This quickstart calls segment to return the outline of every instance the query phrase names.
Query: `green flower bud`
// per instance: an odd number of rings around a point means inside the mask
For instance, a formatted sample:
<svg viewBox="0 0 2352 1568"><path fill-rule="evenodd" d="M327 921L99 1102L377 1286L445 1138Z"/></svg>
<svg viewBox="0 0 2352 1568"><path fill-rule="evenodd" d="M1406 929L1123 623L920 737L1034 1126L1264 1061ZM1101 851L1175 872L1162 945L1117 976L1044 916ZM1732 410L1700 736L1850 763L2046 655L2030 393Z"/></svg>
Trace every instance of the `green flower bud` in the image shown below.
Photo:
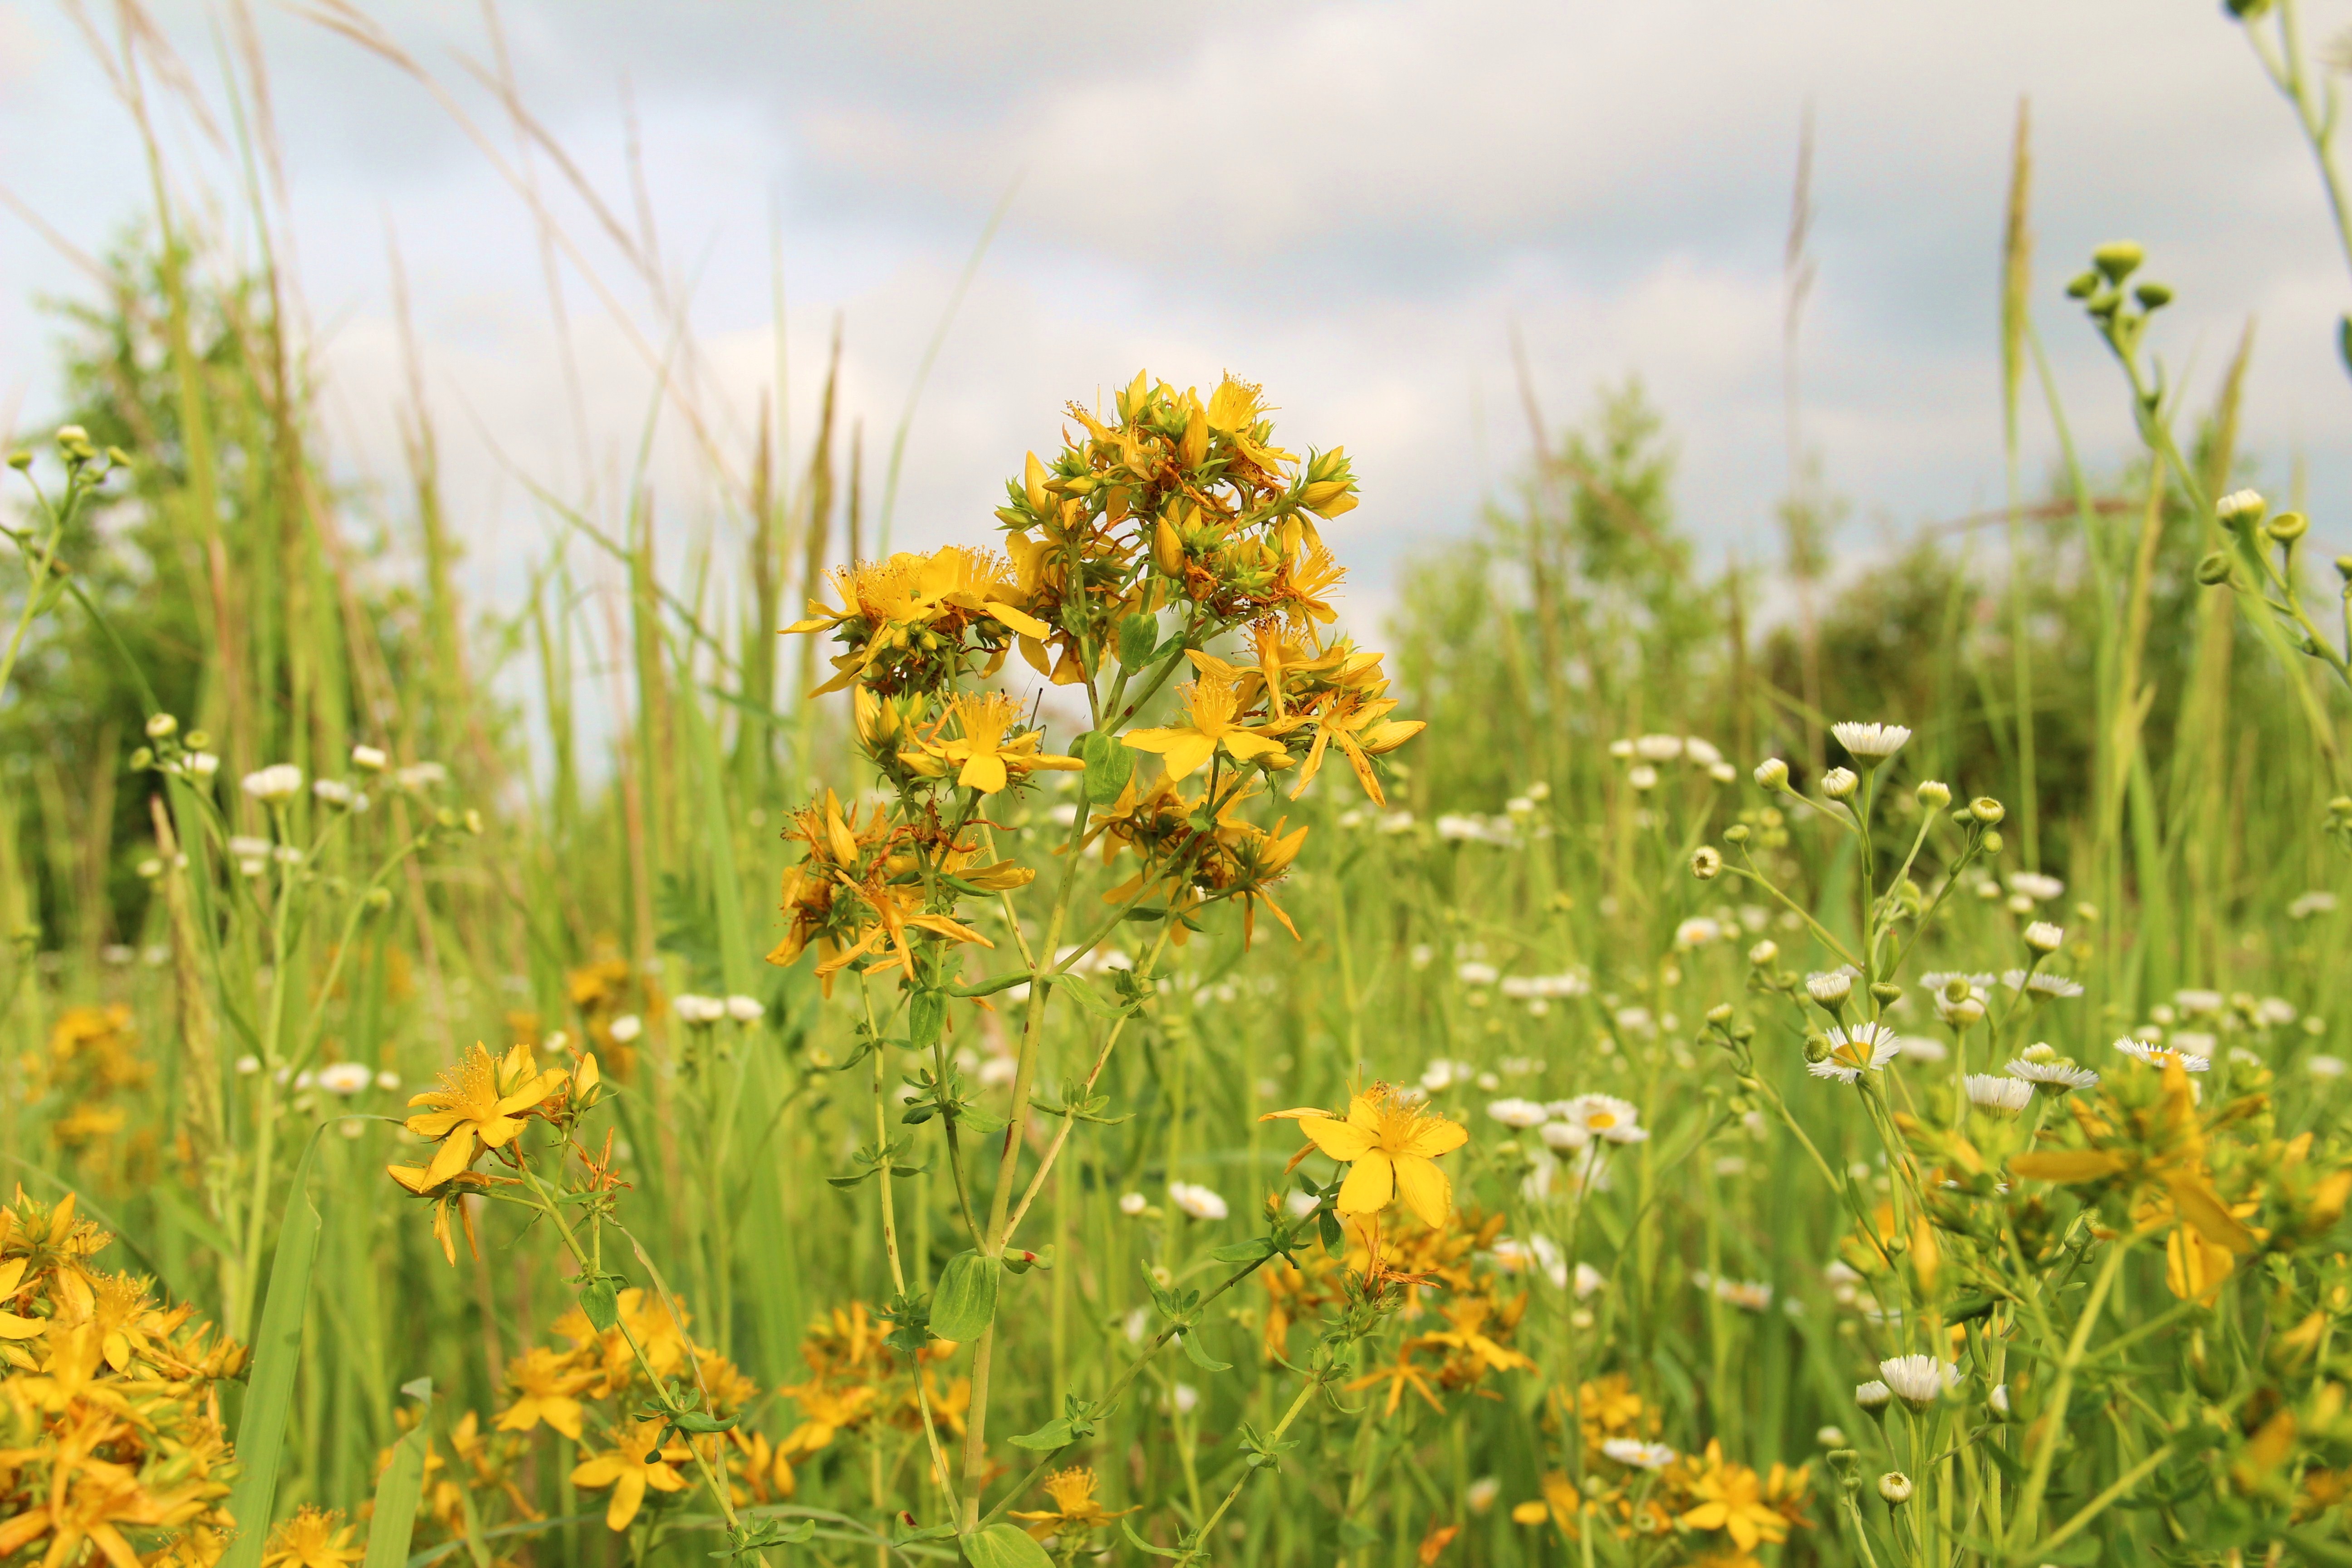
<svg viewBox="0 0 2352 1568"><path fill-rule="evenodd" d="M2284 511L2273 516L2266 525L2265 530L2273 539L2282 542L2290 542L2303 536L2308 530L2308 520L2304 514L2294 511Z"/></svg>
<svg viewBox="0 0 2352 1568"><path fill-rule="evenodd" d="M2134 290L2135 297L2144 310L2152 311L2162 308L2174 299L2173 292L2168 286L2152 281L2140 284Z"/></svg>
<svg viewBox="0 0 2352 1568"><path fill-rule="evenodd" d="M2221 585L2229 582L2231 573L2231 564L2227 553L2216 550L2203 557L2197 566L2195 575L2200 583L2209 587Z"/></svg>
<svg viewBox="0 0 2352 1568"><path fill-rule="evenodd" d="M2077 300L2087 300L2098 288L2099 277L2096 271L2086 271L2069 281L2065 288L2066 295Z"/></svg>
<svg viewBox="0 0 2352 1568"><path fill-rule="evenodd" d="M2004 841L2001 835L1997 831L1989 831L1983 837L1981 842L1984 852L1990 856L1998 856L2004 848Z"/></svg>
<svg viewBox="0 0 2352 1568"><path fill-rule="evenodd" d="M2119 284L2143 263L2144 248L2134 241L2116 241L2101 245L2094 249L2092 258L2095 268L2109 283Z"/></svg>
<svg viewBox="0 0 2352 1568"><path fill-rule="evenodd" d="M1952 794L1948 786L1938 780L1927 780L1920 783L1915 790L1915 796L1921 805L1930 810L1939 810L1948 805Z"/></svg>
<svg viewBox="0 0 2352 1568"><path fill-rule="evenodd" d="M2005 808L1999 801L1990 797L1978 797L1969 804L1969 812L1975 821L1989 826L2000 824L2005 818Z"/></svg>
<svg viewBox="0 0 2352 1568"><path fill-rule="evenodd" d="M1717 1005L1708 1010L1705 1017L1710 1025L1719 1026L1728 1023L1734 1016L1734 1008L1727 1003Z"/></svg>

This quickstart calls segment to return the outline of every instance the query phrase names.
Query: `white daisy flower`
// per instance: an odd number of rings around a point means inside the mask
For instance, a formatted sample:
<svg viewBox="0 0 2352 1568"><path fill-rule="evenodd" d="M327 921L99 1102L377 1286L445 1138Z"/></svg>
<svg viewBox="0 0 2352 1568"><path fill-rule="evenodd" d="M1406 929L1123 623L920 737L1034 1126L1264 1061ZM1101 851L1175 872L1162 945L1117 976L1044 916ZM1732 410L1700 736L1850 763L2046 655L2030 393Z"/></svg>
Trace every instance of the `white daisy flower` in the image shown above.
<svg viewBox="0 0 2352 1568"><path fill-rule="evenodd" d="M245 775L241 786L248 795L266 804L283 804L295 798L302 791L304 777L302 770L295 764L279 763Z"/></svg>
<svg viewBox="0 0 2352 1568"><path fill-rule="evenodd" d="M1662 734L1650 734L1639 738L1633 743L1633 755L1645 763L1661 763L1673 761L1684 754L1685 742L1682 737Z"/></svg>
<svg viewBox="0 0 2352 1568"><path fill-rule="evenodd" d="M349 1097L359 1093L370 1087L374 1080L374 1073L362 1063L341 1060L320 1068L316 1080L319 1087L339 1096Z"/></svg>
<svg viewBox="0 0 2352 1568"><path fill-rule="evenodd" d="M2021 1058L2009 1061L2005 1070L2013 1078L2059 1093L2093 1087L2100 1080L2096 1072L2063 1058L2041 1059Z"/></svg>
<svg viewBox="0 0 2352 1568"><path fill-rule="evenodd" d="M2034 1091L2033 1084L2021 1078L1972 1073L1966 1078L1964 1085L1968 1098L1977 1108L2002 1115L2013 1116L2022 1111L2032 1100Z"/></svg>
<svg viewBox="0 0 2352 1568"><path fill-rule="evenodd" d="M1207 1221L1223 1220L1228 1216L1229 1209L1225 1200L1214 1191L1202 1184L1176 1182L1170 1184L1169 1196L1179 1209L1192 1218Z"/></svg>
<svg viewBox="0 0 2352 1568"><path fill-rule="evenodd" d="M2115 1047L2149 1066L2160 1068L2174 1063L2189 1072L2204 1072L2210 1068L2210 1058L2165 1046L2126 1038L2115 1041Z"/></svg>
<svg viewBox="0 0 2352 1568"><path fill-rule="evenodd" d="M1678 949L1694 949L1721 940L1725 933L1722 925L1716 920L1703 915L1684 920L1675 930L1675 943Z"/></svg>
<svg viewBox="0 0 2352 1568"><path fill-rule="evenodd" d="M2038 872L2020 871L2010 875L2007 879L2011 890L2037 902L2048 902L2063 897L2065 884L2059 879Z"/></svg>
<svg viewBox="0 0 2352 1568"><path fill-rule="evenodd" d="M1550 1109L1564 1122L1581 1128L1589 1136L1618 1143L1633 1143L1647 1140L1650 1132L1638 1125L1638 1109L1630 1102L1609 1095L1593 1093L1577 1096Z"/></svg>
<svg viewBox="0 0 2352 1568"><path fill-rule="evenodd" d="M1669 1446L1626 1437L1614 1437L1603 1441L1602 1451L1605 1457L1620 1464L1646 1470L1659 1470L1675 1462L1678 1453Z"/></svg>
<svg viewBox="0 0 2352 1568"><path fill-rule="evenodd" d="M2176 990L2173 998L2174 1005L2181 1013L2193 1016L2205 1015L2219 1015L2225 1005L2225 999L2220 991L2201 989Z"/></svg>
<svg viewBox="0 0 2352 1568"><path fill-rule="evenodd" d="M1916 1036L1903 1036L1898 1037L1896 1044L1902 1056L1927 1063L1940 1063L1948 1059L1948 1048L1944 1042L1931 1037Z"/></svg>
<svg viewBox="0 0 2352 1568"><path fill-rule="evenodd" d="M2311 1057L2304 1064L2305 1071L2312 1077L2326 1080L2332 1080L2342 1078L2346 1071L2346 1063L2336 1056L2321 1054Z"/></svg>
<svg viewBox="0 0 2352 1568"><path fill-rule="evenodd" d="M1805 985L1808 993L1816 1003L1828 1006L1843 1004L1851 994L1854 976L1850 970L1842 968L1836 971L1811 973L1807 976Z"/></svg>
<svg viewBox="0 0 2352 1568"><path fill-rule="evenodd" d="M1494 965L1476 962L1465 962L1456 965L1455 973L1458 981L1465 985L1486 986L1494 984L1499 977L1499 972Z"/></svg>
<svg viewBox="0 0 2352 1568"><path fill-rule="evenodd" d="M1905 727L1874 722L1848 722L1832 724L1832 733L1842 745L1856 758L1875 761L1891 756L1911 739L1912 731Z"/></svg>
<svg viewBox="0 0 2352 1568"><path fill-rule="evenodd" d="M1957 1366L1930 1355L1914 1354L1882 1360L1879 1370L1887 1388L1914 1410L1922 1410L1937 1402L1946 1392L1957 1388L1960 1380Z"/></svg>
<svg viewBox="0 0 2352 1568"><path fill-rule="evenodd" d="M1833 1025L1827 1032L1831 1053L1826 1059L1808 1065L1814 1077L1853 1084L1862 1071L1882 1069L1900 1053L1897 1035L1888 1026L1874 1023L1862 1023L1849 1026Z"/></svg>
<svg viewBox="0 0 2352 1568"><path fill-rule="evenodd" d="M1522 1098L1511 1097L1491 1101L1486 1109L1491 1118L1516 1130L1528 1130L1540 1126L1547 1121L1549 1113L1543 1104Z"/></svg>

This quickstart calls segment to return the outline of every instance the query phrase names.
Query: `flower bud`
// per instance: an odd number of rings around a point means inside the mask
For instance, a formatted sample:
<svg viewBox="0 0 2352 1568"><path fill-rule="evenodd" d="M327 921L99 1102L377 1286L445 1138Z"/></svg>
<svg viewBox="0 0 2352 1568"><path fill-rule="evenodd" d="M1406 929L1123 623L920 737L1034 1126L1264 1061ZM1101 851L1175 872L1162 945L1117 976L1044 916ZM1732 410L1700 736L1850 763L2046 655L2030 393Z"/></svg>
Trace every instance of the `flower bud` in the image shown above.
<svg viewBox="0 0 2352 1568"><path fill-rule="evenodd" d="M1761 968L1770 965L1778 958L1780 950L1775 942L1768 938L1758 942L1748 950L1748 958L1751 965Z"/></svg>
<svg viewBox="0 0 2352 1568"><path fill-rule="evenodd" d="M383 749L362 744L352 746L351 753L351 762L355 768L370 772L382 772L388 763L388 755Z"/></svg>
<svg viewBox="0 0 2352 1568"><path fill-rule="evenodd" d="M2260 493L2250 489L2243 489L2225 494L2215 504L2215 520L2224 527L2233 529L2261 519L2267 509L2267 503Z"/></svg>
<svg viewBox="0 0 2352 1568"><path fill-rule="evenodd" d="M1788 787L1790 770L1786 762L1776 757L1767 759L1754 769L1752 775L1757 784L1768 790L1782 790Z"/></svg>
<svg viewBox="0 0 2352 1568"><path fill-rule="evenodd" d="M2160 282L2149 281L2138 285L2134 291L2135 298L2145 311L2154 311L2169 303L2174 297L2172 289Z"/></svg>
<svg viewBox="0 0 2352 1568"><path fill-rule="evenodd" d="M2280 542L2291 542L2300 538L2308 531L2308 520L2305 514L2295 511L2283 511L2271 518L2265 527L2265 531L2274 540Z"/></svg>
<svg viewBox="0 0 2352 1568"><path fill-rule="evenodd" d="M1940 810L1948 805L1951 799L1951 791L1948 785L1937 780L1925 780L1916 787L1915 795L1919 804L1930 810Z"/></svg>
<svg viewBox="0 0 2352 1568"><path fill-rule="evenodd" d="M1816 1436L1817 1444L1825 1448L1841 1448L1847 1446L1847 1437L1843 1429L1833 1425L1827 1425L1818 1429Z"/></svg>
<svg viewBox="0 0 2352 1568"><path fill-rule="evenodd" d="M189 731L184 738L184 744L193 751L201 751L208 749L213 742L208 731L197 729Z"/></svg>
<svg viewBox="0 0 2352 1568"><path fill-rule="evenodd" d="M1702 846L1692 854L1690 866L1693 876L1702 881L1712 880L1722 873L1723 860L1721 853L1711 846Z"/></svg>
<svg viewBox="0 0 2352 1568"><path fill-rule="evenodd" d="M2064 290L2068 297L2078 300L2087 300L2098 289L2099 277L2095 270L2083 273L2069 280Z"/></svg>
<svg viewBox="0 0 2352 1568"><path fill-rule="evenodd" d="M1157 521L1154 531L1153 556L1155 564L1164 575L1181 579L1184 568L1184 554L1180 538L1172 521L1163 515Z"/></svg>
<svg viewBox="0 0 2352 1568"><path fill-rule="evenodd" d="M1805 1059L1810 1063L1819 1063L1829 1059L1831 1048L1827 1037L1819 1033L1809 1033L1804 1043L1803 1053Z"/></svg>
<svg viewBox="0 0 2352 1568"><path fill-rule="evenodd" d="M1989 831L1981 838L1981 846L1986 855L1994 856L2000 854L2006 842L1998 831Z"/></svg>
<svg viewBox="0 0 2352 1568"><path fill-rule="evenodd" d="M1978 822L1989 826L1998 825L2005 818L2005 808L2000 802L1990 797L1977 797L1969 807L1969 814Z"/></svg>
<svg viewBox="0 0 2352 1568"><path fill-rule="evenodd" d="M1709 1024L1718 1026L1728 1023L1734 1016L1734 1008L1727 1003L1717 1005L1708 1010L1705 1017Z"/></svg>
<svg viewBox="0 0 2352 1568"><path fill-rule="evenodd" d="M1746 824L1734 824L1727 828L1724 834L1725 840L1737 845L1745 843L1750 837L1750 830Z"/></svg>
<svg viewBox="0 0 2352 1568"><path fill-rule="evenodd" d="M2092 258L2095 268L2109 283L2119 284L2143 263L2144 248L2134 241L2116 241L2099 245L2093 252Z"/></svg>
<svg viewBox="0 0 2352 1568"><path fill-rule="evenodd" d="M1856 1404L1866 1412L1874 1415L1885 1409L1893 1401L1893 1392L1885 1382L1874 1379L1857 1385L1854 1394Z"/></svg>
<svg viewBox="0 0 2352 1568"><path fill-rule="evenodd" d="M1823 795L1832 799L1842 801L1851 797L1858 787L1859 776L1849 769L1840 767L1832 769L1823 775L1820 784Z"/></svg>
<svg viewBox="0 0 2352 1568"><path fill-rule="evenodd" d="M168 713L159 712L150 717L145 723L145 732L151 740L163 740L175 734L178 729L178 721L175 717Z"/></svg>
<svg viewBox="0 0 2352 1568"><path fill-rule="evenodd" d="M2022 934L2022 940L2028 947L2040 953L2047 954L2054 952L2063 944L2064 933L2063 929L2047 921L2037 921L2028 925Z"/></svg>
<svg viewBox="0 0 2352 1568"><path fill-rule="evenodd" d="M1910 1500L1914 1492L1913 1482L1900 1471L1891 1471L1881 1476L1876 1488L1881 1495L1892 1507L1900 1507Z"/></svg>
<svg viewBox="0 0 2352 1568"><path fill-rule="evenodd" d="M2217 586L2228 583L2231 574L2231 561L2225 552L2214 551L2202 557L2195 570L2196 578L2203 586Z"/></svg>
<svg viewBox="0 0 2352 1568"><path fill-rule="evenodd" d="M1903 987L1898 984L1884 981L1874 984L1869 989L1871 995L1883 1006L1891 1005L1903 995Z"/></svg>
<svg viewBox="0 0 2352 1568"><path fill-rule="evenodd" d="M26 450L19 450L9 453L7 462L10 467L20 471L28 469L33 460L33 454Z"/></svg>

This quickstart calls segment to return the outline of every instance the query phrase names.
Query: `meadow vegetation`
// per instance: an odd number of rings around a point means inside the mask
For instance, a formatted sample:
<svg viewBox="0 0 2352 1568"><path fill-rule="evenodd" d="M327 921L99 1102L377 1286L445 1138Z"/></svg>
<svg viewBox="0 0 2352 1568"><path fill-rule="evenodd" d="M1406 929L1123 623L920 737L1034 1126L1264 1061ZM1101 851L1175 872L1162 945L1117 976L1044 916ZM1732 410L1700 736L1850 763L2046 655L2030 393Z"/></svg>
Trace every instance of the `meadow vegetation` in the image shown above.
<svg viewBox="0 0 2352 1568"><path fill-rule="evenodd" d="M2212 386L2166 378L2161 258L2118 241L2056 281L2034 270L2023 120L1999 286L2011 501L1836 570L1817 479L1791 487L1780 539L1717 563L1674 513L1674 440L1631 381L1563 428L1533 406L1525 471L1409 571L1389 626L1350 625L1340 592L1358 487L1339 432L1276 427L1279 388L1179 385L1126 367L1056 410L951 544L867 550L866 478L825 396L813 434L763 410L742 450L709 447L714 515L674 524L638 476L577 497L538 489L549 538L520 604L470 602L422 402L406 412L404 489L364 493L334 463L287 280L165 199L58 320L68 406L12 460L0 731L0 1564L307 1568L760 1561L1019 1568L1112 1560L1370 1568L2352 1563L2344 995L2352 556L2324 563L2305 517L2252 489L2277 461L2240 430L2251 334ZM2056 331L2104 340L2142 441L2105 462L2074 450L2040 362ZM2282 5L2231 6L2314 149L2336 215L2332 88ZM2018 471L2021 420L2052 419L2065 459L2040 482ZM171 86L157 35L131 27L125 79ZM674 383L662 416L717 431ZM390 59L356 11L328 19Z"/></svg>

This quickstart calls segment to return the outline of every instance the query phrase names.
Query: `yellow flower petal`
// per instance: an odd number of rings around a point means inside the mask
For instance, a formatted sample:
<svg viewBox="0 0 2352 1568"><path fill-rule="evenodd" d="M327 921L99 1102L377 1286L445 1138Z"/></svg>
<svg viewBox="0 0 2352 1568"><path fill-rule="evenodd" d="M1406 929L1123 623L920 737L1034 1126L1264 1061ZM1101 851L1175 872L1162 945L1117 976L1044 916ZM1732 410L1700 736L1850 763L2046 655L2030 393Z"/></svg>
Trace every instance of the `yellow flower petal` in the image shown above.
<svg viewBox="0 0 2352 1568"><path fill-rule="evenodd" d="M1339 1193L1337 1206L1341 1214L1375 1213L1388 1205L1395 1191L1395 1167L1389 1155L1377 1148L1369 1148L1356 1162Z"/></svg>

